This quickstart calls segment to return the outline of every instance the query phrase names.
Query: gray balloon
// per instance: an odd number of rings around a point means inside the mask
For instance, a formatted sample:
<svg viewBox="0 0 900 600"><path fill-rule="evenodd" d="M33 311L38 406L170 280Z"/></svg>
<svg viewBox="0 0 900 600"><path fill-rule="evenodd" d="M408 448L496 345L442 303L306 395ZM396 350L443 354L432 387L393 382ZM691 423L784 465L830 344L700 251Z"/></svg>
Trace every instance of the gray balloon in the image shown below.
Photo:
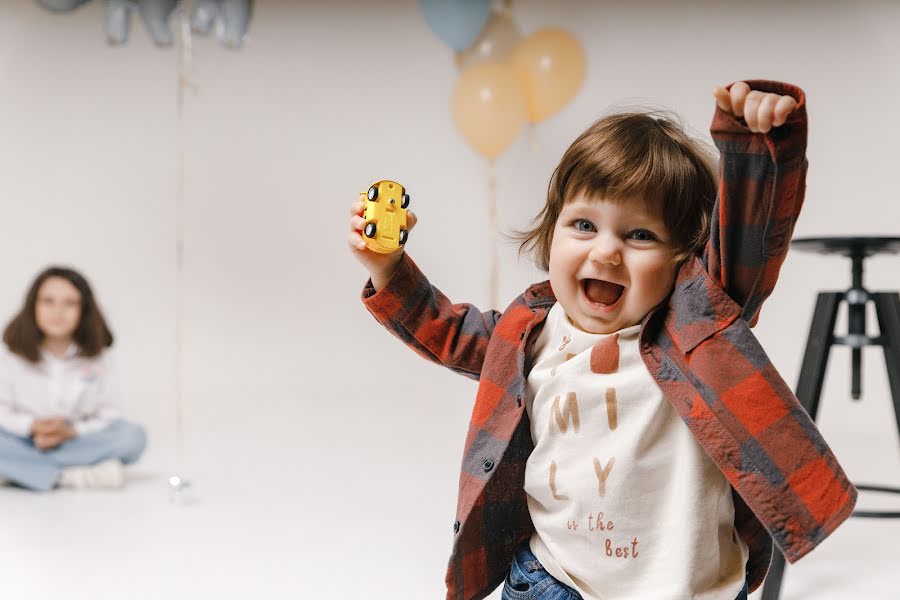
<svg viewBox="0 0 900 600"><path fill-rule="evenodd" d="M109 45L120 45L126 42L129 34L131 18L131 13L134 6L134 0L105 0L104 4L105 22L105 29Z"/></svg>
<svg viewBox="0 0 900 600"><path fill-rule="evenodd" d="M239 49L248 30L253 8L253 0L219 0L219 5L222 27L219 31L219 40L227 47L233 49Z"/></svg>
<svg viewBox="0 0 900 600"><path fill-rule="evenodd" d="M191 19L191 27L194 32L205 35L209 33L218 16L219 12L218 4L216 0L193 0L193 9Z"/></svg>
<svg viewBox="0 0 900 600"><path fill-rule="evenodd" d="M146 28L157 46L171 46L173 43L173 36L172 31L169 25L169 19L172 13L178 4L179 0L138 0L138 8Z"/></svg>
<svg viewBox="0 0 900 600"><path fill-rule="evenodd" d="M87 2L89 0L37 0L37 3L47 9L54 12L68 12Z"/></svg>

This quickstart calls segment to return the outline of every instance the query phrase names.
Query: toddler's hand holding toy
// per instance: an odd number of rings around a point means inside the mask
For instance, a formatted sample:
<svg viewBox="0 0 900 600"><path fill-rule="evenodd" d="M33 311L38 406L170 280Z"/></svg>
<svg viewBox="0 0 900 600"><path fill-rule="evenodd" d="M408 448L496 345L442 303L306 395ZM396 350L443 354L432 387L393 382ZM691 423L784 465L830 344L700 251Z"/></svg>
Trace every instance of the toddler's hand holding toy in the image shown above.
<svg viewBox="0 0 900 600"><path fill-rule="evenodd" d="M752 132L767 133L771 128L783 125L789 115L797 106L796 100L790 96L753 90L744 82L736 82L729 91L717 85L713 91L718 107L726 112L745 119L748 127Z"/></svg>
<svg viewBox="0 0 900 600"><path fill-rule="evenodd" d="M373 286L377 292L389 281L401 259L405 248L402 244L394 251L387 253L376 252L370 249L362 236L367 221L363 218L366 207L366 199L360 199L352 204L351 208L350 227L351 231L348 235L348 244L352 252L359 262L369 271ZM407 211L406 216L407 233L417 224L417 218L411 211Z"/></svg>

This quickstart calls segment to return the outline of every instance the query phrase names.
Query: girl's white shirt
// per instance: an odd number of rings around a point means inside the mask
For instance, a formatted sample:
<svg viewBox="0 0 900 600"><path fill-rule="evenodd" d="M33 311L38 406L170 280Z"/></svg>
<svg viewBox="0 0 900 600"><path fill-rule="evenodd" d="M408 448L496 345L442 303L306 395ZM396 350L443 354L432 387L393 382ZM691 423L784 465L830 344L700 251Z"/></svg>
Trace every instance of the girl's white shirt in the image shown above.
<svg viewBox="0 0 900 600"><path fill-rule="evenodd" d="M79 435L100 431L120 415L117 405L119 398L117 369L109 351L105 350L95 357L90 358L78 355L78 346L73 343L61 358L41 350L41 361L33 363L1 346L0 351L0 428L22 437L27 437L35 419L60 417L69 421Z"/></svg>

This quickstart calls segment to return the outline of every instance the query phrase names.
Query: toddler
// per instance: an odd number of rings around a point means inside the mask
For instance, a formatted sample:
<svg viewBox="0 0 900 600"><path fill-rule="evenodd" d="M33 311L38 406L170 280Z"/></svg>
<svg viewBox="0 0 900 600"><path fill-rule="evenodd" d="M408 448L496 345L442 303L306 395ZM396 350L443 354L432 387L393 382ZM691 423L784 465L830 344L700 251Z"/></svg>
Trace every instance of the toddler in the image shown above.
<svg viewBox="0 0 900 600"><path fill-rule="evenodd" d="M352 205L348 244L371 275L362 295L365 306L385 327L422 356L480 382L462 460L453 549L446 576L447 600L479 600L503 583L503 599L742 599L763 583L775 544L792 564L810 551L851 514L857 493L816 428L752 334L763 302L773 290L804 196L807 128L804 93L796 86L770 81L747 81L714 90L717 106L710 132L720 152L718 173L708 153L669 119L646 113L613 114L597 121L568 148L552 176L547 201L530 230L521 234L522 249L532 250L550 280L533 285L501 312L453 303L433 286L403 250L384 256L367 250L361 236L363 202Z"/></svg>

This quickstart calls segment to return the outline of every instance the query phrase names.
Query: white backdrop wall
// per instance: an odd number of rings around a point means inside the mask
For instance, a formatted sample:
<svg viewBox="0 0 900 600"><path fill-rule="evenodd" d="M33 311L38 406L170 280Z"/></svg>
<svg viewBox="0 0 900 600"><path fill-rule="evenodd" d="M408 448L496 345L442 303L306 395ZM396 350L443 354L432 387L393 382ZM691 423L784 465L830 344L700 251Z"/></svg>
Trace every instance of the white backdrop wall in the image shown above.
<svg viewBox="0 0 900 600"><path fill-rule="evenodd" d="M185 459L202 498L204 477L265 476L266 494L276 495L303 480L284 526L298 534L298 555L325 576L341 576L341 560L373 554L372 573L403 561L410 598L438 596L452 534L458 466L476 384L425 363L378 327L358 301L365 274L346 248L349 204L371 181L390 177L407 185L420 221L407 248L450 298L485 305L488 295L487 164L460 137L450 115L450 98L457 75L450 52L427 28L416 1L296 2L261 0L257 4L248 45L239 52L226 51L212 39L196 38L184 115L185 197ZM175 203L178 142L175 50L154 48L137 21L127 47L105 45L100 1L60 17L23 0L0 6L0 200L2 207L0 317L12 316L35 272L52 262L73 265L88 275L112 325L125 383L124 410L150 430L146 468L164 476L174 467ZM522 135L497 163L499 217L504 226L523 227L541 208L550 174L568 143L611 105L646 103L671 107L705 140L714 105L711 88L743 78L772 78L796 83L807 91L810 130L808 191L795 235L900 234L900 199L895 184L900 118L892 100L900 96L900 4L888 1L818 1L513 2L522 31L560 25L579 37L589 61L584 88L565 110ZM834 350L820 410L820 427L855 480L900 480L897 438L880 349L865 350L863 403L849 401L849 351ZM817 290L847 288L850 262L791 252L755 331L789 384L795 384ZM500 296L504 304L543 275L509 245L502 249ZM865 283L873 290L900 288L900 257L870 259Z"/></svg>

